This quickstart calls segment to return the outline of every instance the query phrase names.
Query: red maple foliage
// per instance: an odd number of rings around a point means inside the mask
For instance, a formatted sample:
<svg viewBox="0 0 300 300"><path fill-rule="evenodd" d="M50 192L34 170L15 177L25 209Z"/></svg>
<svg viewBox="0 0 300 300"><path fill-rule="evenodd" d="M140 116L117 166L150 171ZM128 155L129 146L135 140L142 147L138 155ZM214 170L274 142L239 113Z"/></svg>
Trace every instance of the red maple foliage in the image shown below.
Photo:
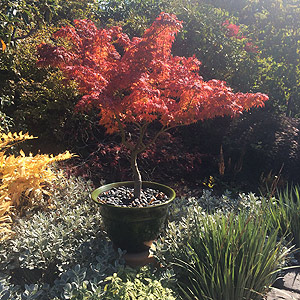
<svg viewBox="0 0 300 300"><path fill-rule="evenodd" d="M247 42L245 45L244 49L246 49L244 50L250 53L257 53L258 51L258 47L256 46L251 42Z"/></svg>
<svg viewBox="0 0 300 300"><path fill-rule="evenodd" d="M249 53L257 53L258 51L258 47L253 44L250 39L249 39L242 34L243 35L239 35L240 31L240 26L237 25L229 22L229 20L227 20L221 25L226 28L226 35L229 37L233 37L242 40L248 40L245 45L244 48L245 51Z"/></svg>
<svg viewBox="0 0 300 300"><path fill-rule="evenodd" d="M141 177L138 171L136 161L137 155L151 145L158 137L162 133L176 126L190 124L198 121L225 115L237 115L252 107L263 106L268 97L261 93L235 93L228 87L224 81L216 80L204 81L198 72L200 63L195 56L187 58L171 55L171 49L176 33L182 28L182 24L174 14L161 13L151 26L145 32L141 38L135 37L131 39L123 32L121 27L112 27L108 29L98 29L90 20L74 20L74 27L63 27L53 35L56 44L41 44L38 48L40 66L52 66L59 67L68 79L75 80L81 93L84 95L77 105L77 109L85 109L93 107L100 109L100 124L104 125L109 133L119 131L125 146L131 150L132 154L131 163L136 184L136 192L141 182ZM157 133L149 143L144 141L149 124L155 121L162 125ZM130 136L126 135L127 124L135 124L139 130L139 137L134 143Z"/></svg>
<svg viewBox="0 0 300 300"><path fill-rule="evenodd" d="M224 26L227 30L226 36L227 35L229 37L235 37L239 39L244 39L247 38L242 35L239 35L240 30L240 26L237 25L232 23L229 23L229 20L227 20L221 25Z"/></svg>

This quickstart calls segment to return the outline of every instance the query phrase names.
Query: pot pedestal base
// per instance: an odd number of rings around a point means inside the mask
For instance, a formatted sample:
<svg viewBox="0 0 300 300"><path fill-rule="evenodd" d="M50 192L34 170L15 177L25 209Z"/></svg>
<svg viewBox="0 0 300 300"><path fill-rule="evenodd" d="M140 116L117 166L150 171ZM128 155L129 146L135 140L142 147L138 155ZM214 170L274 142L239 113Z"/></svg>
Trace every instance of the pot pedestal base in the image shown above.
<svg viewBox="0 0 300 300"><path fill-rule="evenodd" d="M149 250L144 251L139 253L127 253L124 255L124 259L127 265L131 267L139 267L144 266L148 264L152 264L157 265L158 263L156 259L154 257L151 252L156 250L154 244L152 244Z"/></svg>

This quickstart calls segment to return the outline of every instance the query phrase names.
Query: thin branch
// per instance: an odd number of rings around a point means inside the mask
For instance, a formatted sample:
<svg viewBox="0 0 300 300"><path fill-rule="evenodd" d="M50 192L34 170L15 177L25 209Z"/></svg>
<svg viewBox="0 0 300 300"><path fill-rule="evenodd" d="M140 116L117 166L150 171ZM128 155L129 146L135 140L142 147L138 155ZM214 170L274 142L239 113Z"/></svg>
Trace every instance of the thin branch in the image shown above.
<svg viewBox="0 0 300 300"><path fill-rule="evenodd" d="M166 129L164 125L160 130L158 133L157 131L157 133L151 141L139 149L139 153L142 152L150 146L155 143L157 139L162 133L166 132Z"/></svg>
<svg viewBox="0 0 300 300"><path fill-rule="evenodd" d="M11 41L12 39L12 41L24 39L30 36L36 32L37 32L38 28L39 27L37 27L30 29L30 30L27 34L17 37L13 36L15 35L15 30L14 33L12 35Z"/></svg>
<svg viewBox="0 0 300 300"><path fill-rule="evenodd" d="M140 133L139 138L137 144L135 148L136 152L137 150L139 154L141 152L144 151L139 149L144 149L145 145L143 141L144 137L148 127L149 123L147 123L143 124L140 128Z"/></svg>
<svg viewBox="0 0 300 300"><path fill-rule="evenodd" d="M115 115L116 119L118 124L119 130L121 134L122 142L129 150L133 151L134 149L134 147L127 141L126 140L126 136L124 128L118 115L116 113Z"/></svg>
<svg viewBox="0 0 300 300"><path fill-rule="evenodd" d="M138 123L137 122L133 122L134 125L137 126L138 129L140 130L142 126Z"/></svg>
<svg viewBox="0 0 300 300"><path fill-rule="evenodd" d="M168 127L165 128L163 132L166 132L172 129L177 127L186 126L186 124L176 124L176 125Z"/></svg>

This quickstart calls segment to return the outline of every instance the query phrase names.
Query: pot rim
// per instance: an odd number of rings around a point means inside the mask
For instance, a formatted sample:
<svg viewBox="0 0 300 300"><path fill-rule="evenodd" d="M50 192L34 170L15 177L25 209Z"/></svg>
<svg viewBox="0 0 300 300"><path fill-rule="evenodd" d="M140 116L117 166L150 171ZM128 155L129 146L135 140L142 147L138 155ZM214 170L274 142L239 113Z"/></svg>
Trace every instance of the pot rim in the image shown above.
<svg viewBox="0 0 300 300"><path fill-rule="evenodd" d="M134 181L125 181L121 182L115 182L103 185L92 191L90 195L91 199L97 204L104 207L129 210L139 210L144 209L142 210L160 207L167 205L172 202L175 198L176 196L176 192L170 187L169 186L154 182L150 181L142 181L142 185L151 185L149 186L155 185L157 189L161 190L161 191L166 193L169 199L166 201L160 204L153 205L145 207L130 207L116 206L111 204L103 203L98 201L98 197L101 193L109 190L114 187L124 186L128 186L133 185ZM169 192L168 194L164 191L166 190Z"/></svg>

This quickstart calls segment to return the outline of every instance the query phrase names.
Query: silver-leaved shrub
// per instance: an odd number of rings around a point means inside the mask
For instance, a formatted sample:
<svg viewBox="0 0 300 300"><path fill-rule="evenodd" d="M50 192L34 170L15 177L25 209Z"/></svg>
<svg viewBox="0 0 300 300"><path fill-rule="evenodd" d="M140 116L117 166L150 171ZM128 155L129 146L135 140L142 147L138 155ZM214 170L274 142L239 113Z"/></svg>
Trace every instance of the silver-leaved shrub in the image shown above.
<svg viewBox="0 0 300 300"><path fill-rule="evenodd" d="M51 206L45 210L38 211L33 214L18 220L13 229L16 234L10 239L0 244L0 300L27 300L36 299L40 300L81 299L122 299L117 296L136 294L135 298L129 299L143 299L141 295L149 294L150 299L175 299L172 290L168 287L170 280L164 280L167 276L154 270L141 273L139 270L133 271L124 264L122 251L115 252L103 229L98 208L90 198L90 193L93 188L92 184L80 178L70 178L60 177L56 184L50 188Z"/></svg>

